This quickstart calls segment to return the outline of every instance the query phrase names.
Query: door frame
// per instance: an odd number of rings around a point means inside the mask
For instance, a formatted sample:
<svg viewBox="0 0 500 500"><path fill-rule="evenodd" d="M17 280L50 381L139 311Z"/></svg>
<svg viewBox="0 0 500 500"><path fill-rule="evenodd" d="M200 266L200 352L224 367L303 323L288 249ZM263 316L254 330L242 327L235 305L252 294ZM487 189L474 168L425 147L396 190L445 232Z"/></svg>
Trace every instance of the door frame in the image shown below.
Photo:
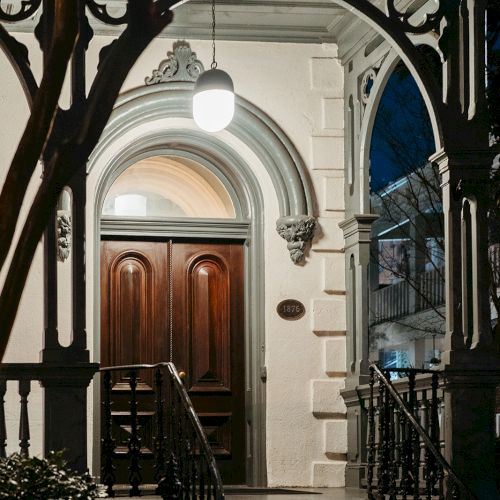
<svg viewBox="0 0 500 500"><path fill-rule="evenodd" d="M128 149L125 156L117 156L102 175L97 187L94 218L94 337L94 361L100 361L100 245L102 237L127 237L137 239L162 239L176 237L228 240L241 240L244 245L244 315L245 396L246 446L247 459L245 464L247 484L253 486L267 486L265 414L266 405L265 382L265 329L264 276L263 201L257 181L247 165L242 164L243 160L233 155L224 158L219 151L218 161L208 161L206 157L195 152L158 146L152 148ZM219 178L227 188L235 207L236 219L160 218L150 218L101 216L105 195L116 178L130 166L143 159L152 156L172 156L193 160L206 167ZM92 459L94 476L100 474L100 412L95 410L101 407L100 383L93 383L93 402L94 406ZM239 171L244 178L235 183L220 166L231 166L231 171ZM166 140L158 137L157 141Z"/></svg>
<svg viewBox="0 0 500 500"><path fill-rule="evenodd" d="M162 244L166 245L168 241L173 241L175 255L176 241L180 244L186 243L190 246L199 249L192 255L197 259L200 250L209 247L216 248L214 255L216 259L223 258L218 256L224 255L229 258L229 254L223 254L224 250L219 245L229 244L233 247L237 245L242 257L241 263L235 270L241 284L238 288L239 304L245 308L245 243L248 233L249 223L229 222L222 226L219 221L198 219L185 219L183 223L184 229L167 219L148 219L144 221L136 217L103 217L101 224L101 242L117 242L121 245L114 258L108 261L108 266L124 251L138 252L142 253L140 244ZM244 434L244 449L242 457L238 452L237 461L232 463L237 464L239 472L243 469L245 480L247 482L248 467L246 434L248 433L247 410L248 406L245 376L238 382L238 388L237 406L238 412L243 412L243 417L238 417L238 435ZM231 367L236 359L240 367L246 365L244 328L246 311L243 311L244 315L239 327L235 330L231 327L230 332L231 344L234 339L233 334L239 337L237 343L241 343L236 351L238 355L234 360L231 353ZM241 483L226 483L228 484L243 484ZM165 271L169 265L165 264ZM213 393L220 397L220 393ZM227 270L234 269L228 266ZM172 226L177 229L172 230ZM165 255L167 251L165 246ZM236 435L232 434L235 439Z"/></svg>

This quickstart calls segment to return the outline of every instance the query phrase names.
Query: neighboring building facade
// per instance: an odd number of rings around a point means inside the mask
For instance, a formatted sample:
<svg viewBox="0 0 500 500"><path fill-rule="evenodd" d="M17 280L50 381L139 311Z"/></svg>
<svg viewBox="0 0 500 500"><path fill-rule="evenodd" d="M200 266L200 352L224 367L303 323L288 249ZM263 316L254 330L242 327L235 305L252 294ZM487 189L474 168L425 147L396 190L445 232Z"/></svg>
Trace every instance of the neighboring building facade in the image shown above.
<svg viewBox="0 0 500 500"><path fill-rule="evenodd" d="M371 195L371 211L381 217L372 226L372 239L370 285L370 359L379 361L382 366L404 366L427 369L435 365L440 356L445 329L443 213L439 192L439 174L430 163L412 174L402 177Z"/></svg>

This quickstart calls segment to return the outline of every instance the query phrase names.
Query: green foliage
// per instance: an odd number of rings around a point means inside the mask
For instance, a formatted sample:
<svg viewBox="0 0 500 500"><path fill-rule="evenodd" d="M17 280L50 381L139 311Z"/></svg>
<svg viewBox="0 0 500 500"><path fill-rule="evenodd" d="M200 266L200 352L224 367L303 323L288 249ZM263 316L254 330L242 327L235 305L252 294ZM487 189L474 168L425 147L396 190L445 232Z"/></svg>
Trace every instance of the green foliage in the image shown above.
<svg viewBox="0 0 500 500"><path fill-rule="evenodd" d="M48 458L42 459L35 457L24 458L16 453L0 461L0 499L28 499L33 500L72 499L93 499L99 496L98 486L93 481L88 473L80 475L68 469L61 452L51 453Z"/></svg>

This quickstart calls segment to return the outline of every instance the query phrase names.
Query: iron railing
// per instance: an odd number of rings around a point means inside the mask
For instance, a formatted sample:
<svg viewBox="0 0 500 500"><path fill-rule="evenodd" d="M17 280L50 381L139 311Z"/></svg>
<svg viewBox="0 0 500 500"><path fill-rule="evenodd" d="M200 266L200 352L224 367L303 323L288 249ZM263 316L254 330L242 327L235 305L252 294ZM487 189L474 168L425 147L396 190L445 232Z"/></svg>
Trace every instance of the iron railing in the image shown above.
<svg viewBox="0 0 500 500"><path fill-rule="evenodd" d="M436 371L409 369L381 369L376 365L370 365L368 413L367 467L367 495L370 500L389 498L390 500L411 498L469 500L477 498L459 479L441 453L440 426L440 412L441 400L438 395L440 382L440 373ZM416 387L417 375L430 374L431 378L430 397L418 398ZM408 392L402 397L395 388L390 379L390 373L405 374L408 378Z"/></svg>
<svg viewBox="0 0 500 500"><path fill-rule="evenodd" d="M108 496L115 496L115 462L117 457L115 436L113 436L113 413L112 409L113 377L122 375L121 380L127 380L130 392L129 413L128 462L130 496L139 495L142 482L141 463L142 458L138 400L137 393L140 372L150 372L154 393L154 427L153 436L154 474L157 486L155 492L163 498L174 499L182 499L219 500L224 498L222 482L212 451L190 399L174 365L170 363L161 363L153 365L133 365L101 368L103 388L103 431L101 451L101 482L105 485Z"/></svg>

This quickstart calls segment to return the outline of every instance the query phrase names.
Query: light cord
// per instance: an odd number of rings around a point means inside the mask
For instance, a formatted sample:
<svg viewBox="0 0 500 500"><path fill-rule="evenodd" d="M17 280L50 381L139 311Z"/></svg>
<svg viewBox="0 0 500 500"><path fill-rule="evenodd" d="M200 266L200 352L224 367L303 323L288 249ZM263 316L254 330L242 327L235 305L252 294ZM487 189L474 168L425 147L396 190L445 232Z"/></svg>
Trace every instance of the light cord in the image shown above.
<svg viewBox="0 0 500 500"><path fill-rule="evenodd" d="M215 0L212 0L212 42L213 58L211 66L211 69L215 69L217 68L217 64L215 56L215 33L216 25L215 4Z"/></svg>

